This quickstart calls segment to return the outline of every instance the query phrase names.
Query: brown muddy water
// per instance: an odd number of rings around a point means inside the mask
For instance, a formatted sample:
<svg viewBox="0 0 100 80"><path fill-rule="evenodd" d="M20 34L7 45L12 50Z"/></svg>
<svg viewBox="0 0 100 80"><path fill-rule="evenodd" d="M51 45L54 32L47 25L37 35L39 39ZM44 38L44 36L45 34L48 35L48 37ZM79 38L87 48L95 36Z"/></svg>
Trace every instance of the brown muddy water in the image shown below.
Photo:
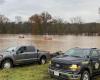
<svg viewBox="0 0 100 80"><path fill-rule="evenodd" d="M42 50L50 51L53 52L61 50L61 51L65 51L71 48L75 47L90 48L88 47L96 48L100 48L100 36L82 36L66 35L53 35L48 37L52 37L52 40L45 40L43 36L39 35L24 35L24 38L19 38L20 35L11 35L7 34L9 35L0 35L0 50L5 49L12 46L27 45L33 45Z"/></svg>

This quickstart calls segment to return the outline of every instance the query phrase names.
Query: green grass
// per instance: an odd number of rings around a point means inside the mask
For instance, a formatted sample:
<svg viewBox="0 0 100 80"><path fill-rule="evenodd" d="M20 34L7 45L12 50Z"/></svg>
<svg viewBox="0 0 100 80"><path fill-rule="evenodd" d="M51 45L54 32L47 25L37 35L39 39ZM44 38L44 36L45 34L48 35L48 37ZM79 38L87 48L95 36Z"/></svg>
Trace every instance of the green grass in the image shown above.
<svg viewBox="0 0 100 80"><path fill-rule="evenodd" d="M48 74L48 64L42 65L35 64L33 65L29 65L25 66L27 65L23 66L18 66L14 68L7 70L0 70L0 80L54 80L52 79L51 79L49 75ZM100 80L99 78L98 80Z"/></svg>
<svg viewBox="0 0 100 80"><path fill-rule="evenodd" d="M21 66L16 67L8 70L0 70L0 80L53 80L51 79L50 78L48 74L48 64L42 65L35 64L35 65Z"/></svg>

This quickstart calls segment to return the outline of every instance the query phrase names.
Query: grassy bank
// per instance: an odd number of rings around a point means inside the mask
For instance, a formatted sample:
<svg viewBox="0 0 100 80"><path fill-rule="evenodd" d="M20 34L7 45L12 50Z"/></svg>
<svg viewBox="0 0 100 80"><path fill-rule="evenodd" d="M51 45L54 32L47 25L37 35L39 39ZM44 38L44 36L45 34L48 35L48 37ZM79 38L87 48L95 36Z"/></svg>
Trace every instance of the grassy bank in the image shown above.
<svg viewBox="0 0 100 80"><path fill-rule="evenodd" d="M32 65L24 66L26 65L22 66L18 66L14 68L7 70L0 70L0 80L54 80L50 78L48 74L48 64L42 65L34 64L36 65ZM98 80L100 80L99 78Z"/></svg>
<svg viewBox="0 0 100 80"><path fill-rule="evenodd" d="M48 65L49 64L41 65L36 64L34 65L30 65L26 66L24 65L25 66L20 66L7 70L0 70L0 80L53 80L51 79L50 78L48 74L48 70L47 72L48 68L47 69Z"/></svg>

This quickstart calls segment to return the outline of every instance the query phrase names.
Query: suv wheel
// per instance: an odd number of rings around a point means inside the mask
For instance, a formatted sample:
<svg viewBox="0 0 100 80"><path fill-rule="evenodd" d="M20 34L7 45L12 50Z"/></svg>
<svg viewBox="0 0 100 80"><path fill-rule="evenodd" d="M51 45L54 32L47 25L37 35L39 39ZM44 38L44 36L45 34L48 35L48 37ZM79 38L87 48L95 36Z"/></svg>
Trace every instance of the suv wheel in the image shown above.
<svg viewBox="0 0 100 80"><path fill-rule="evenodd" d="M45 59L47 58L43 57L40 59L40 64L45 64L47 60Z"/></svg>
<svg viewBox="0 0 100 80"><path fill-rule="evenodd" d="M84 71L81 76L81 80L90 80L90 75L88 71Z"/></svg>
<svg viewBox="0 0 100 80"><path fill-rule="evenodd" d="M8 69L12 67L13 65L11 60L4 60L2 63L2 68L4 69Z"/></svg>

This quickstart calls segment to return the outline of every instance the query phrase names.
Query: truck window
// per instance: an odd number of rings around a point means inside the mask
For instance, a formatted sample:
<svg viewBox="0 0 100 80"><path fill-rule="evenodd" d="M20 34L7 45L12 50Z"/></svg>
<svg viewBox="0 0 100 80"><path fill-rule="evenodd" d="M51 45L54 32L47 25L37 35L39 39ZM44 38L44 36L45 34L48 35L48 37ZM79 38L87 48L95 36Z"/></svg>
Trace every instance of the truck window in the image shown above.
<svg viewBox="0 0 100 80"><path fill-rule="evenodd" d="M98 50L98 54L100 58L100 50Z"/></svg>
<svg viewBox="0 0 100 80"><path fill-rule="evenodd" d="M90 50L86 49L85 51L85 49L81 52L84 57L87 56L89 56L90 52Z"/></svg>
<svg viewBox="0 0 100 80"><path fill-rule="evenodd" d="M91 56L94 57L98 57L99 56L97 51L95 50L93 50Z"/></svg>
<svg viewBox="0 0 100 80"><path fill-rule="evenodd" d="M35 52L36 51L35 47L31 46L28 46L27 48L27 52Z"/></svg>
<svg viewBox="0 0 100 80"><path fill-rule="evenodd" d="M21 47L18 49L19 53L23 53L27 51L27 48L25 47Z"/></svg>

